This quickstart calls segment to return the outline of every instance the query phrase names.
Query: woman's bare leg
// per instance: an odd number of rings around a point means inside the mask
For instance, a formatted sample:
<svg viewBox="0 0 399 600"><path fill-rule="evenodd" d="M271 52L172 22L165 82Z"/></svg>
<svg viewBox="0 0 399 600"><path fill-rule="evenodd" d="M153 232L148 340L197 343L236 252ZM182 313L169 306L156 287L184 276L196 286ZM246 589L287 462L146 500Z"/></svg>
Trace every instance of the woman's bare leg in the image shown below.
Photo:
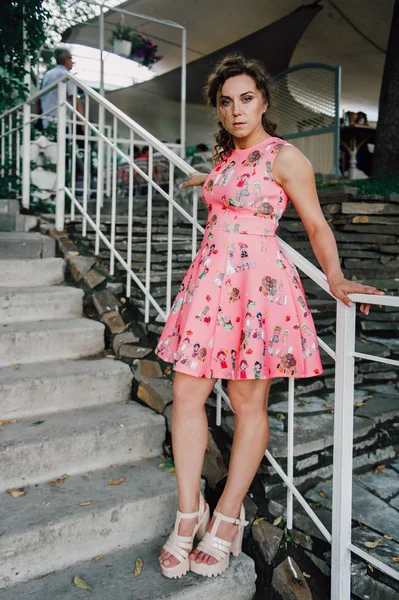
<svg viewBox="0 0 399 600"><path fill-rule="evenodd" d="M172 415L172 441L178 491L178 506L180 511L188 513L197 511L199 505L200 481L204 457L208 441L208 424L205 409L205 403L215 383L215 379L202 379L178 372L176 372L174 381ZM178 534L185 536L191 535L197 519L183 519L180 524ZM174 556L162 549L159 559L164 566L169 567L174 566L179 562Z"/></svg>
<svg viewBox="0 0 399 600"><path fill-rule="evenodd" d="M246 380L244 381L229 381L228 388L229 397L235 414L235 427L228 476L225 488L218 502L216 509L224 515L239 518L240 508L249 487L252 482L268 444L269 433L267 408L271 380ZM218 529L217 536L232 542L237 531L237 526L223 521ZM206 562L211 565L217 562L214 558L195 549L190 557L198 562ZM212 518L208 530L212 527L215 518Z"/></svg>

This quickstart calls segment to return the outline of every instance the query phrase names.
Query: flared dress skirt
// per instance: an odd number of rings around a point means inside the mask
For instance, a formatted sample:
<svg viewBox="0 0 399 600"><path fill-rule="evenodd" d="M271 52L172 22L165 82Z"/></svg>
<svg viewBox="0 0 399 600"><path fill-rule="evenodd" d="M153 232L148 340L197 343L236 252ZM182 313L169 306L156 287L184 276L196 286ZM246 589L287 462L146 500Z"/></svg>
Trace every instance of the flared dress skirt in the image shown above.
<svg viewBox="0 0 399 600"><path fill-rule="evenodd" d="M310 377L323 373L314 324L296 268L285 256L275 235L278 223L286 207L288 199L283 189L273 180L272 167L274 156L287 143L278 138L269 138L247 150L236 150L213 170L203 186L203 199L209 211L205 234L197 254L182 282L156 349L158 357L173 364L174 370L198 377L240 380L282 377Z"/></svg>

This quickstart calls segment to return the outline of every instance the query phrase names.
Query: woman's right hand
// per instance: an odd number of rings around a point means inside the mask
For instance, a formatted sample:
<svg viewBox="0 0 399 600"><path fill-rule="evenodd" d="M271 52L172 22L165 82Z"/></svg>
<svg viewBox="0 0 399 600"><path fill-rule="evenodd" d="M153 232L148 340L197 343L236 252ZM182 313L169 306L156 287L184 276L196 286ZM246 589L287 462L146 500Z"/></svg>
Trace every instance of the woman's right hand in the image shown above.
<svg viewBox="0 0 399 600"><path fill-rule="evenodd" d="M189 180L179 185L179 188L182 189L192 186L202 186L206 180L208 176L208 174L204 173L200 173L197 171L195 171Z"/></svg>

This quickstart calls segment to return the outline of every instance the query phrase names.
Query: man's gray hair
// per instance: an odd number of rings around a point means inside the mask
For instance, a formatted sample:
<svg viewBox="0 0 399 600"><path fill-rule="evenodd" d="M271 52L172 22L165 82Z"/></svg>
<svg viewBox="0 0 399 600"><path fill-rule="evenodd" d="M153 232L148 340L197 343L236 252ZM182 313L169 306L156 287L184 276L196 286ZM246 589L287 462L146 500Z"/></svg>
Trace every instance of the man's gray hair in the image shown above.
<svg viewBox="0 0 399 600"><path fill-rule="evenodd" d="M69 50L65 48L56 48L54 51L54 55L56 60L56 64L63 65L67 59L71 57L71 54Z"/></svg>

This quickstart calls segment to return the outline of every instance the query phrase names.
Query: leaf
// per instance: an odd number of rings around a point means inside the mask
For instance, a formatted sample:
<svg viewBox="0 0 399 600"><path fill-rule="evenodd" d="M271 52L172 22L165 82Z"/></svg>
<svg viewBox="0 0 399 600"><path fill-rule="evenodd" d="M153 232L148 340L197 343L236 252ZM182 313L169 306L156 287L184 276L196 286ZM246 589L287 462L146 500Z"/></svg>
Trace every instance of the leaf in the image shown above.
<svg viewBox="0 0 399 600"><path fill-rule="evenodd" d="M101 555L97 555L99 556L95 556L92 560L93 564L94 563L102 559L104 557Z"/></svg>
<svg viewBox="0 0 399 600"><path fill-rule="evenodd" d="M282 515L281 515L277 517L276 517L273 522L274 527L275 526L279 525L282 520Z"/></svg>
<svg viewBox="0 0 399 600"><path fill-rule="evenodd" d="M381 464L383 465L379 465L375 468L374 473L374 474L378 474L382 472L385 468L385 465Z"/></svg>
<svg viewBox="0 0 399 600"><path fill-rule="evenodd" d="M306 573L307 572L302 572L303 576L307 578L310 578L311 577L310 574Z"/></svg>
<svg viewBox="0 0 399 600"><path fill-rule="evenodd" d="M261 521L265 520L265 517L260 517L256 518L253 522L253 526L257 526Z"/></svg>
<svg viewBox="0 0 399 600"><path fill-rule="evenodd" d="M328 498L327 497L323 490L320 490L319 493L320 496L324 499Z"/></svg>
<svg viewBox="0 0 399 600"><path fill-rule="evenodd" d="M0 421L0 426L2 426L10 424L15 424L19 422L18 419L10 419L6 420Z"/></svg>
<svg viewBox="0 0 399 600"><path fill-rule="evenodd" d="M80 589L88 590L92 590L92 587L89 585L82 579L77 576L76 575L73 581L75 586Z"/></svg>
<svg viewBox="0 0 399 600"><path fill-rule="evenodd" d="M83 507L95 504L95 502L91 501L86 501L81 503L80 502L79 506Z"/></svg>
<svg viewBox="0 0 399 600"><path fill-rule="evenodd" d="M328 403L325 403L323 406L328 409L330 409L332 405Z"/></svg>
<svg viewBox="0 0 399 600"><path fill-rule="evenodd" d="M124 304L126 303L126 299L125 297L121 297L120 300L121 303Z"/></svg>
<svg viewBox="0 0 399 600"><path fill-rule="evenodd" d="M169 469L168 472L170 475L174 475L176 473L176 469L177 468L173 467Z"/></svg>
<svg viewBox="0 0 399 600"><path fill-rule="evenodd" d="M391 540L394 539L390 536L385 534L384 537L386 539Z"/></svg>
<svg viewBox="0 0 399 600"><path fill-rule="evenodd" d="M399 556L393 556L395 557L391 557L391 561L395 563L399 563Z"/></svg>
<svg viewBox="0 0 399 600"><path fill-rule="evenodd" d="M165 467L165 463L160 463L158 466L158 468L162 468Z"/></svg>
<svg viewBox="0 0 399 600"><path fill-rule="evenodd" d="M21 366L22 365L18 363L16 364L11 364L10 367L11 367L15 370L19 370Z"/></svg>
<svg viewBox="0 0 399 600"><path fill-rule="evenodd" d="M277 419L281 421L286 419L285 415L281 413L277 413L276 416Z"/></svg>
<svg viewBox="0 0 399 600"><path fill-rule="evenodd" d="M364 402L358 402L353 405L357 408L363 406L367 404Z"/></svg>
<svg viewBox="0 0 399 600"><path fill-rule="evenodd" d="M61 476L49 482L49 483L51 486L55 486L61 484L63 484L66 479L70 477L66 474L65 474Z"/></svg>
<svg viewBox="0 0 399 600"><path fill-rule="evenodd" d="M116 355L113 355L109 354L104 356L106 357L104 358L111 359L115 359L117 358Z"/></svg>
<svg viewBox="0 0 399 600"><path fill-rule="evenodd" d="M373 566L369 563L367 565L371 571L372 573L374 570Z"/></svg>
<svg viewBox="0 0 399 600"><path fill-rule="evenodd" d="M25 495L25 493L23 490L19 490L14 488L11 488L6 491L14 498L17 498Z"/></svg>
<svg viewBox="0 0 399 600"><path fill-rule="evenodd" d="M135 562L134 575L135 577L139 576L142 570L143 566L143 560L139 557L138 557Z"/></svg>
<svg viewBox="0 0 399 600"><path fill-rule="evenodd" d="M119 485L125 481L125 479L126 478L122 477L118 480L110 479L108 483L110 485Z"/></svg>
<svg viewBox="0 0 399 600"><path fill-rule="evenodd" d="M31 426L35 426L43 424L46 421L44 420L40 420L42 421L37 421L32 423Z"/></svg>
<svg viewBox="0 0 399 600"><path fill-rule="evenodd" d="M364 542L364 546L368 548L375 548L379 545L378 544L382 542L383 541L379 538L374 541L375 542L369 541Z"/></svg>

